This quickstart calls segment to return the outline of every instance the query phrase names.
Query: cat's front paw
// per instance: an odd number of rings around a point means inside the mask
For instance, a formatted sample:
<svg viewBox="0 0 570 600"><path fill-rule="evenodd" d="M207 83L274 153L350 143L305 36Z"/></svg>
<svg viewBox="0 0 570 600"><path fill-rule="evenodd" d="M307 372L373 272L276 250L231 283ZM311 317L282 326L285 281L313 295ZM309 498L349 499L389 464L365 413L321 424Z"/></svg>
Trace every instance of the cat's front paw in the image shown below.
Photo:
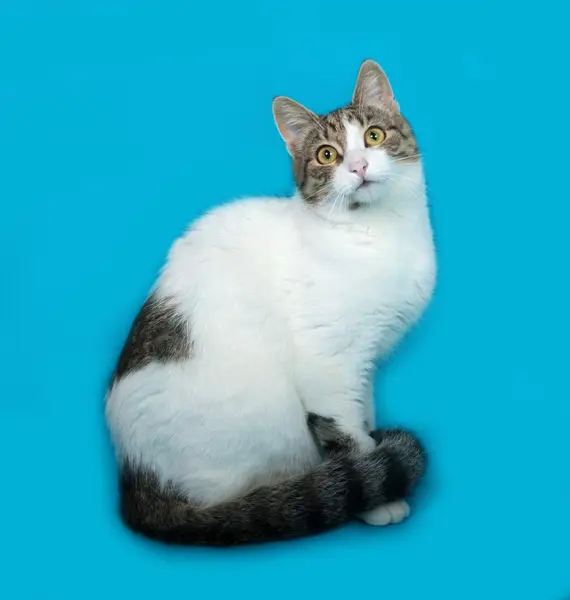
<svg viewBox="0 0 570 600"><path fill-rule="evenodd" d="M356 431L352 435L355 445L359 452L363 454L367 454L373 451L376 447L377 443L374 438L369 435L365 432Z"/></svg>
<svg viewBox="0 0 570 600"><path fill-rule="evenodd" d="M398 500L383 505L359 515L360 519L370 525L375 526L383 526L400 523L409 516L410 512L409 504L404 500Z"/></svg>

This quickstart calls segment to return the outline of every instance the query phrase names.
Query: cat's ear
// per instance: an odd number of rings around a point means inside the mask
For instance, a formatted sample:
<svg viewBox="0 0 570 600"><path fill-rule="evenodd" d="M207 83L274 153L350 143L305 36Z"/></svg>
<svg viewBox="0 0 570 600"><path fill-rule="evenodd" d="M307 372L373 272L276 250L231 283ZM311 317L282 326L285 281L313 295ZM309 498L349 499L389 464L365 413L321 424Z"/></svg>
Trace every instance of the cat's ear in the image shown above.
<svg viewBox="0 0 570 600"><path fill-rule="evenodd" d="M367 106L388 105L393 107L398 110L399 108L394 96L390 83L386 75L380 66L374 61L369 59L363 62L359 71L355 88L353 93L352 104L356 106Z"/></svg>
<svg viewBox="0 0 570 600"><path fill-rule="evenodd" d="M286 144L289 153L293 155L295 148L301 134L304 130L318 122L318 116L300 104L286 97L281 96L275 98L272 105L273 113L276 125Z"/></svg>

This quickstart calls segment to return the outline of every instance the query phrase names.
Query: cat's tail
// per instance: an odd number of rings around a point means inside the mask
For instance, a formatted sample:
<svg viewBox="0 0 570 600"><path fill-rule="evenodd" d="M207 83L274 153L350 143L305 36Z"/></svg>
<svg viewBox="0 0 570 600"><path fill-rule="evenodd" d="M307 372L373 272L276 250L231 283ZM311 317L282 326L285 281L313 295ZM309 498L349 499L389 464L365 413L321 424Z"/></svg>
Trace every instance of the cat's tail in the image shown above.
<svg viewBox="0 0 570 600"><path fill-rule="evenodd" d="M425 457L421 444L410 434L401 430L384 430L374 434L379 445L368 454L359 454L330 438L328 445L331 457L307 474L269 486L260 487L237 499L209 507L197 507L190 504L172 488L160 486L156 475L128 464L123 465L121 479L121 512L123 520L133 530L154 539L173 544L224 546L293 538L326 531L384 503L404 498L424 471ZM322 430L327 427L324 420L316 426Z"/></svg>

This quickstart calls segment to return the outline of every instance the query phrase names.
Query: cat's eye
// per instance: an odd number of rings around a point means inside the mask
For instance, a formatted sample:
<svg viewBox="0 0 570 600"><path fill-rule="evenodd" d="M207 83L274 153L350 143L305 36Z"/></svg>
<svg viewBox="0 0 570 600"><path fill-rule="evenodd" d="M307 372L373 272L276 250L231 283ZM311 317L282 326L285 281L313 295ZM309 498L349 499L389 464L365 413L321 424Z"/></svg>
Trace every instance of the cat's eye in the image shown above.
<svg viewBox="0 0 570 600"><path fill-rule="evenodd" d="M386 137L385 132L381 128L377 127L370 127L366 132L364 138L365 144L370 147L377 146L381 145L384 141Z"/></svg>
<svg viewBox="0 0 570 600"><path fill-rule="evenodd" d="M336 160L338 155L336 149L328 145L326 145L319 148L316 155L317 161L322 165L329 165L333 164Z"/></svg>

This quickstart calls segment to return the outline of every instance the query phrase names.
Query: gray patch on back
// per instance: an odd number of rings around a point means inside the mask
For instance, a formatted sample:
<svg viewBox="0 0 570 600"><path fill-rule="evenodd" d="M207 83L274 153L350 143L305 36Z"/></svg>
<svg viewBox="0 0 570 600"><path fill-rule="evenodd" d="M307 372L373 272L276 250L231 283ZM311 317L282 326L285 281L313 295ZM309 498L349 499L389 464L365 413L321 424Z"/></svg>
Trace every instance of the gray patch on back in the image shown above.
<svg viewBox="0 0 570 600"><path fill-rule="evenodd" d="M169 298L160 298L154 293L148 297L134 321L119 358L113 378L114 383L129 373L142 368L153 361L164 363L171 361L180 361L189 357L192 345L187 324L184 317L179 311L174 301Z"/></svg>

